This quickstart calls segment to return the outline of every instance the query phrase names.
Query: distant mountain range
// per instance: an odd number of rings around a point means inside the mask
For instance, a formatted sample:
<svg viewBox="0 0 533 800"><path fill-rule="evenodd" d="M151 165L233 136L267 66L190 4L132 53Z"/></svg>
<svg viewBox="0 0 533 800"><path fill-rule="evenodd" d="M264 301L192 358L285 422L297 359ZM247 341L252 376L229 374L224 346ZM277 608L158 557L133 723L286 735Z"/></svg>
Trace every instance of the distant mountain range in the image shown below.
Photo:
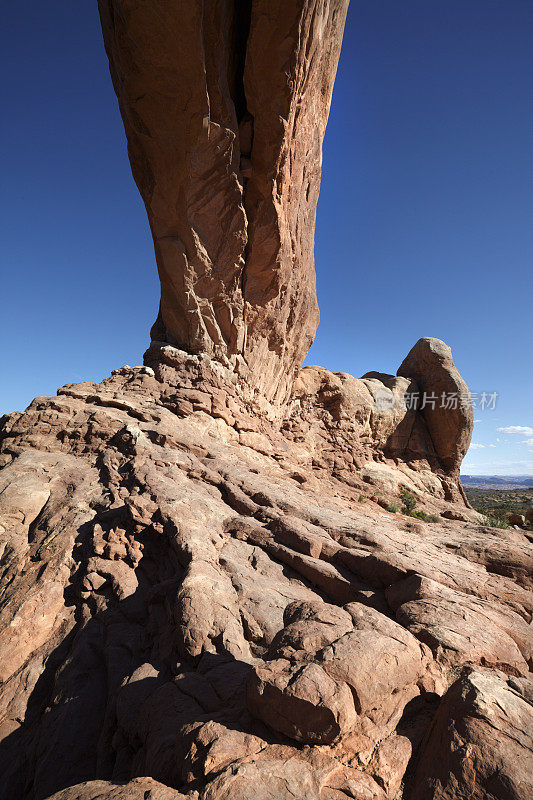
<svg viewBox="0 0 533 800"><path fill-rule="evenodd" d="M508 476L473 475L461 475L462 484L466 487L497 488L502 489L508 488L512 489L527 488L533 488L533 476L526 475Z"/></svg>

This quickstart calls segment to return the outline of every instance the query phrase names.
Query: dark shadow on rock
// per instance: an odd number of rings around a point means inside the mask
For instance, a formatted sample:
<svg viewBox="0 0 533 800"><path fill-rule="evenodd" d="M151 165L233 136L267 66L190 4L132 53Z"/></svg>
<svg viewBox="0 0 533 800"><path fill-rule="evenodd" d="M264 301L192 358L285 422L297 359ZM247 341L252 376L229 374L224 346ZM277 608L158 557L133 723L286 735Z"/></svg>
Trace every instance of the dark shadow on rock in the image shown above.
<svg viewBox="0 0 533 800"><path fill-rule="evenodd" d="M432 693L426 693L415 697L405 706L402 716L396 728L396 733L409 739L412 747L412 754L407 766L403 779L404 788L403 793L404 800L409 800L412 783L422 743L430 728L441 699L439 695Z"/></svg>
<svg viewBox="0 0 533 800"><path fill-rule="evenodd" d="M65 590L65 604L75 606L76 625L52 652L28 700L25 717L20 728L7 736L0 744L0 795L3 800L41 800L64 788L95 779L108 780L121 785L138 776L148 776L176 789L184 788L183 771L178 754L198 726L216 722L228 731L259 736L268 743L292 743L252 718L245 706L245 684L251 666L226 652L221 638L212 642L218 652L205 652L197 659L183 659L178 650L173 611L183 572L164 533L148 527L134 536L144 544L144 554L134 570L139 586L130 596L118 599L111 579L88 597L82 596L86 565L92 553L92 532L96 523L104 528L124 522L120 509L100 514L80 528L73 551L78 566ZM202 782L200 765L191 767L198 770L198 786ZM106 561L110 568L122 562ZM187 789L191 789L189 768Z"/></svg>
<svg viewBox="0 0 533 800"><path fill-rule="evenodd" d="M98 604L90 609L80 594L85 564L91 555L90 535L95 523L102 524L117 519L117 512L111 515L97 515L93 521L80 527L74 548L75 558L79 565L65 591L65 605L76 605L76 625L47 658L44 669L28 699L25 715L20 727L0 741L0 797L4 800L40 800L64 788L87 780L111 778L114 764L107 754L113 753L113 743L116 697L118 688L141 664L151 661L159 674L170 677L170 657L165 658L172 635L170 617L162 611L168 587L158 594L156 585L164 583L170 573L174 580L170 585L177 586L182 570L172 556L170 545L164 535L147 528L136 536L144 545L144 554L134 571L138 581L137 591L119 601L111 581L107 580L96 595ZM118 562L109 561L110 569Z"/></svg>

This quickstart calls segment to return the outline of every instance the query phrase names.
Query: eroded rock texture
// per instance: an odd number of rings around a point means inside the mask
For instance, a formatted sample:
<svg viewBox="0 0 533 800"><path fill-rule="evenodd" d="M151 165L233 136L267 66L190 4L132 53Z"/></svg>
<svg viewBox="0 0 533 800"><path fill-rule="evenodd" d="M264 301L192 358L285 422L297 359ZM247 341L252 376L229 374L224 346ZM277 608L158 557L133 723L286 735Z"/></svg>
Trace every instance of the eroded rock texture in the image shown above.
<svg viewBox="0 0 533 800"><path fill-rule="evenodd" d="M533 705L532 682L498 673L477 669L467 671L450 689L444 697L423 747L417 772L413 800L456 800L467 797L473 800L492 798L528 800L533 794Z"/></svg>
<svg viewBox="0 0 533 800"><path fill-rule="evenodd" d="M360 379L314 366L298 370L317 325L312 246L322 141L347 4L345 0L232 1L100 0L104 35L128 140L132 168L150 218L162 287L161 313L142 367L122 367L101 383L71 384L0 421L0 797L4 800L395 800L525 800L530 794L532 546L526 531L489 530L464 501L458 471L473 429L467 390L443 341L421 338L394 376L373 372ZM425 516L399 514L405 489ZM406 395L436 399L417 408L406 403Z"/></svg>
<svg viewBox="0 0 533 800"><path fill-rule="evenodd" d="M99 384L86 383L64 386L55 398L37 398L25 412L3 417L0 430L0 645L2 654L0 788L2 800L83 800L137 798L207 800L384 800L434 798L526 798L531 685L532 546L525 532L483 529L475 512L445 499L451 477L432 472L428 463L386 457L381 445L393 435L399 418L371 402L378 378L361 381L304 369L324 389L314 402L303 403L301 386L281 420L255 408L253 391L235 381L234 372L205 357L152 345L145 358L152 366L124 367ZM387 510L404 486L439 520L427 523ZM460 676L472 668L482 668L481 678Z"/></svg>
<svg viewBox="0 0 533 800"><path fill-rule="evenodd" d="M399 367L397 375L414 380L418 393L418 401L428 433L439 461L445 471L458 471L470 444L473 427L473 411L471 402L464 402L468 389L454 364L450 348L442 341L434 338L426 337L419 340Z"/></svg>
<svg viewBox="0 0 533 800"><path fill-rule="evenodd" d="M171 0L99 0L103 31L114 84L124 122L133 173L146 207L154 240L161 285L161 313L151 335L193 353L206 353L231 364L255 387L270 398L284 399L313 339L318 322L313 256L315 215L320 182L321 150L349 0L191 0L181 3Z"/></svg>

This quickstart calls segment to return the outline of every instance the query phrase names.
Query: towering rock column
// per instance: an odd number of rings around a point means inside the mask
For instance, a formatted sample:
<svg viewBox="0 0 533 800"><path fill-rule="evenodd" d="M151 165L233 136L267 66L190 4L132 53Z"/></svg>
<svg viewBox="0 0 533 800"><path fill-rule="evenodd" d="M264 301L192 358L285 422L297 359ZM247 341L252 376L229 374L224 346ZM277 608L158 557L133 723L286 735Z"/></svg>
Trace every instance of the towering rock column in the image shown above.
<svg viewBox="0 0 533 800"><path fill-rule="evenodd" d="M315 219L321 172L321 151L349 0L99 0L102 27L113 81L125 127L133 175L146 207L154 242L161 287L160 312L151 336L192 353L205 353L238 369L254 388L270 399L282 403L313 339L318 322L313 252Z"/></svg>

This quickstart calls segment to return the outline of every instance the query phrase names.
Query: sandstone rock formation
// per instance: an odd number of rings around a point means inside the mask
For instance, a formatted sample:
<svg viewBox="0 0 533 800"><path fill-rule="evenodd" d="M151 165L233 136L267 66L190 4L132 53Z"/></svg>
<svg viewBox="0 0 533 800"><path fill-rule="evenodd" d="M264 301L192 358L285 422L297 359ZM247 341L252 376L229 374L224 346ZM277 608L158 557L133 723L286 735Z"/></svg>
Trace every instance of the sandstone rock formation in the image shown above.
<svg viewBox="0 0 533 800"><path fill-rule="evenodd" d="M320 181L322 144L349 0L193 0L179 4L172 0L141 3L130 0L99 0L104 38L127 137L133 173L146 207L155 244L161 287L161 308L152 336L192 353L206 353L232 365L267 397L284 399L313 339L318 322L313 255L314 224Z"/></svg>
<svg viewBox="0 0 533 800"><path fill-rule="evenodd" d="M465 383L454 365L450 348L438 339L421 338L402 362L397 375L414 379L421 394L420 404L425 403L421 411L438 458L443 468L449 471L458 470L470 444L473 425L473 413L472 404L463 400L469 394Z"/></svg>
<svg viewBox="0 0 533 800"><path fill-rule="evenodd" d="M510 686L530 687L533 549L524 532L482 529L474 511L446 500L437 475L385 458L377 443L358 444L363 465L335 469L328 457L321 460L313 437L300 439L285 423L254 411L243 388L230 392L232 371L166 346L147 353L153 367L124 367L99 384L83 383L63 387L56 398L37 398L25 412L4 416L0 429L0 538L1 542L0 645L2 654L0 796L6 800L144 797L212 800L264 798L377 798L466 797L437 793L435 763L450 763L455 783L469 780L452 739L433 732L449 718L462 725L453 688L439 701L464 668L481 667ZM382 507L410 484L427 510L439 515L439 522L425 523ZM512 783L515 752L505 745L516 734L505 716L499 717L504 751L490 750L501 781ZM307 410L306 423L334 453L337 428ZM479 751L472 763L479 765L485 751L478 722L457 729ZM380 498L369 478L372 465L387 471ZM443 517L450 509L465 522ZM516 727L528 716L517 710ZM525 798L519 789L504 797ZM492 798L487 787L478 797Z"/></svg>
<svg viewBox="0 0 533 800"><path fill-rule="evenodd" d="M440 474L440 488L449 500L460 496L459 467L470 441L473 419L464 384L445 344L433 339L421 339L403 363L396 378L370 372L362 381L316 368L300 371L318 322L313 256L315 215L320 183L321 151L349 0L277 0L195 0L179 6L172 0L140 3L129 0L98 0L104 39L127 138L133 174L146 207L154 242L161 285L160 313L151 333L157 361L162 342L225 366L231 400L236 384L247 389L246 403L263 414L283 419L293 435L314 443L318 458L334 458L338 471L368 460L360 445L377 443L387 457L414 465L417 471ZM438 399L438 408L407 409L405 392ZM200 365L196 380L205 397L212 384ZM443 407L452 394L456 399L456 409Z"/></svg>
<svg viewBox="0 0 533 800"><path fill-rule="evenodd" d="M394 376L371 371L361 378L300 365L317 326L312 244L321 150L347 0L138 2L99 0L104 35L128 140L133 172L148 211L162 285L161 312L142 366L120 368L100 383L71 384L0 420L0 792L1 800L347 800L523 800L531 794L530 766L533 546L524 531L487 529L462 494L458 468L470 441L473 422L466 389L443 342L421 338ZM411 405L405 395L436 400Z"/></svg>
<svg viewBox="0 0 533 800"><path fill-rule="evenodd" d="M423 747L417 772L413 800L454 800L467 797L474 799L490 797L513 800L528 800L533 794L533 699L531 682L486 670L470 670L452 686L443 699Z"/></svg>

